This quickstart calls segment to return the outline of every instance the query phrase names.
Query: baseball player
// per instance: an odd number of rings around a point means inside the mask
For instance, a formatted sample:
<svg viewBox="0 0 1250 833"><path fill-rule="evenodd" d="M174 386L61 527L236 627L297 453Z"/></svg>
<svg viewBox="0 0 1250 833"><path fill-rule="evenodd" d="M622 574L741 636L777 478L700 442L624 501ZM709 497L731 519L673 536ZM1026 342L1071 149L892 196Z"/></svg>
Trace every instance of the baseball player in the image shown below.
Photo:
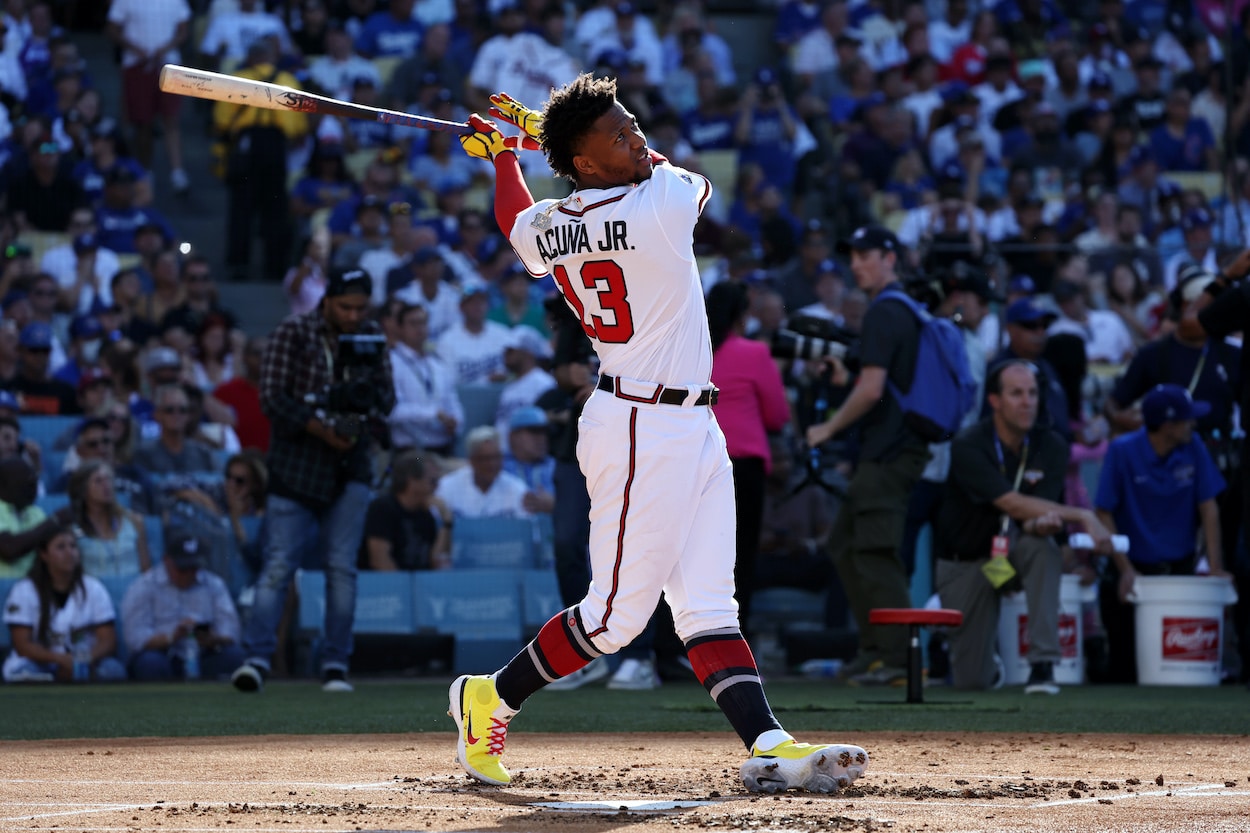
<svg viewBox="0 0 1250 833"><path fill-rule="evenodd" d="M492 123L473 115L474 133L460 139L469 155L492 160L497 170L495 216L533 278L553 274L569 307L580 320L601 361L601 376L580 417L577 455L591 494L591 583L584 600L549 619L532 642L495 675L459 677L450 687L450 713L459 728L458 759L470 776L491 785L511 782L502 760L508 724L530 694L627 644L642 630L664 592L694 671L751 753L739 771L747 790L833 792L863 775L869 758L860 746L799 744L781 727L768 705L754 658L740 631L733 585L735 511L732 472L723 436L711 411L718 392L710 383L712 355L701 284L692 249L693 228L712 190L704 176L678 168L650 149L633 116L617 101L615 81L585 74L553 93L540 116L503 94L493 96L494 113L524 129L521 139L538 139L552 168L577 186L571 197L534 204L516 160L516 140L506 141Z"/></svg>

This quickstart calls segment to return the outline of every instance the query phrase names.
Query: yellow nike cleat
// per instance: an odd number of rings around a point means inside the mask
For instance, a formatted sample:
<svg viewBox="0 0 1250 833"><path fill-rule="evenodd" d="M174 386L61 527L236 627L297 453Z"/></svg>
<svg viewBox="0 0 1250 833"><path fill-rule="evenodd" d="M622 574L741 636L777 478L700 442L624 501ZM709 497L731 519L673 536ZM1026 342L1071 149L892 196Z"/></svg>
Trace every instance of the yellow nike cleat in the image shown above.
<svg viewBox="0 0 1250 833"><path fill-rule="evenodd" d="M470 776L484 783L496 785L507 785L512 779L500 760L506 743L507 725L516 712L506 706L497 693L493 677L464 675L455 680L449 690L449 714L456 722L459 732L457 748L457 760Z"/></svg>
<svg viewBox="0 0 1250 833"><path fill-rule="evenodd" d="M793 789L816 793L834 793L863 776L868 764L868 755L861 747L849 745L809 744L786 740L766 752L753 748L751 757L741 766L740 774L747 789L752 792L775 793Z"/></svg>

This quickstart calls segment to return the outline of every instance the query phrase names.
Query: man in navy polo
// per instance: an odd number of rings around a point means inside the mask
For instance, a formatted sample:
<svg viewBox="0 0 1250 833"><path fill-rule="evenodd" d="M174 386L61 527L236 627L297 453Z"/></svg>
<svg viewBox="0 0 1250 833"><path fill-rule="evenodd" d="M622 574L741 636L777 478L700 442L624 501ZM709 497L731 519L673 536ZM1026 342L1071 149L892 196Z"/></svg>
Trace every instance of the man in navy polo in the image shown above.
<svg viewBox="0 0 1250 833"><path fill-rule="evenodd" d="M1112 682L1135 682L1135 632L1133 607L1125 601L1138 575L1194 575L1198 557L1196 544L1200 520L1206 557L1212 575L1229 577L1224 570L1218 507L1215 499L1226 485L1203 443L1194 436L1195 422L1211 410L1207 402L1194 402L1187 390L1179 385L1165 384L1154 387L1142 400L1143 428L1112 441L1103 465L1095 505L1098 517L1109 530L1129 537L1129 553L1115 553L1101 590L1101 609L1110 647L1110 674Z"/></svg>

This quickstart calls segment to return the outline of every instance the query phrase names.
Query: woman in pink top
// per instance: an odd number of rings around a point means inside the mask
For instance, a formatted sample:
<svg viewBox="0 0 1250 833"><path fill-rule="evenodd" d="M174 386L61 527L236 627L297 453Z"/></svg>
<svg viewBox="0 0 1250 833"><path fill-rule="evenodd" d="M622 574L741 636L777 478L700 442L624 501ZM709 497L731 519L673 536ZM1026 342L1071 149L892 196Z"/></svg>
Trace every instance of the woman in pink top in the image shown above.
<svg viewBox="0 0 1250 833"><path fill-rule="evenodd" d="M749 631L751 580L761 532L765 477L771 466L768 433L780 431L789 421L790 411L780 373L765 344L747 339L743 335L749 305L746 288L741 284L725 282L716 285L708 293L706 303L713 350L712 382L719 388L719 401L712 409L726 438L735 484L737 527L735 580L740 622L744 635Z"/></svg>

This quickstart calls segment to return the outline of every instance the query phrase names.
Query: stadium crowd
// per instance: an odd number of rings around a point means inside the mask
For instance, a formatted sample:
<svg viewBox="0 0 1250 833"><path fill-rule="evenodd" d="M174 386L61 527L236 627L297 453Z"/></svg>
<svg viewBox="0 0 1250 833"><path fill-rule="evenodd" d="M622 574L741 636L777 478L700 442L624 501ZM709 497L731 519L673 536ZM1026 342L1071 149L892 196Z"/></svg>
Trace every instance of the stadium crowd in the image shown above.
<svg viewBox="0 0 1250 833"><path fill-rule="evenodd" d="M220 280L280 283L291 315L315 314L332 282L355 269L369 276L369 314L385 337L396 405L373 419L372 491L353 569L452 570L469 562L458 537L479 518L527 519L534 564L562 564L560 474L574 461L575 417L595 378L550 278L529 281L491 212L493 166L463 153L451 135L365 121L192 102L156 93L158 67L177 60L366 104L462 122L501 90L534 108L581 71L610 76L656 150L717 186L694 235L705 289L731 284L742 291L741 337L769 344L794 329L845 343L859 339L877 289L858 265L866 251L886 255L909 293L961 327L980 394L965 424L1006 411L1001 360L1028 361L1041 405L1028 429L1058 434L1063 487L1048 499L1082 513L1021 527L1031 533L1118 531L1135 539L1128 558L1062 545L1062 569L1104 589L1085 617L1090 679L1132 681L1132 668L1098 655L1106 618L1113 653L1130 650L1114 631L1123 575L1169 571L1227 574L1250 600L1250 563L1241 533L1244 369L1240 341L1184 333L1215 286L1248 270L1235 256L1250 246L1250 9L1202 0L831 0L758 3L519 0L113 0L107 19L117 63L87 65L65 13L85 4L6 0L0 25L0 435L0 579L32 578L5 608L13 646L6 681L81 675L71 637L84 630L98 646L124 642L132 678L228 673L241 660L239 616L264 565L272 411L261 400L269 333L247 333L219 298ZM770 586L849 588L843 560L825 557L826 542L862 454L890 463L897 453L852 425L809 454L806 439L853 394L856 368L773 354L789 417L768 416L769 438L743 454L760 462L752 559L737 570L741 600ZM1151 550L1153 493L1120 481L1161 425L1196 419L1202 484L1167 551ZM906 572L968 557L942 513L952 450L935 445L925 472L894 508L908 530L889 550ZM157 207L197 187L228 194L217 235L191 246ZM1250 673L1247 603L1236 607L1223 667L1228 678ZM538 152L522 158L535 197L567 195ZM860 684L899 682L902 663L891 654L853 667ZM769 27L772 40L746 60L728 23ZM212 131L212 160L183 158L187 126ZM1180 386L1185 404L1161 411L1141 405L1158 385ZM100 635L102 594L115 590L120 637ZM89 658L99 679L120 676L100 648ZM632 669L619 684L651 687L659 677ZM100 89L120 89L122 109L104 113ZM931 557L915 552L924 526L934 529ZM67 602L85 571L90 601ZM67 539L78 549L81 568L67 570ZM42 639L65 660L29 647ZM850 238L867 227L872 246Z"/></svg>

